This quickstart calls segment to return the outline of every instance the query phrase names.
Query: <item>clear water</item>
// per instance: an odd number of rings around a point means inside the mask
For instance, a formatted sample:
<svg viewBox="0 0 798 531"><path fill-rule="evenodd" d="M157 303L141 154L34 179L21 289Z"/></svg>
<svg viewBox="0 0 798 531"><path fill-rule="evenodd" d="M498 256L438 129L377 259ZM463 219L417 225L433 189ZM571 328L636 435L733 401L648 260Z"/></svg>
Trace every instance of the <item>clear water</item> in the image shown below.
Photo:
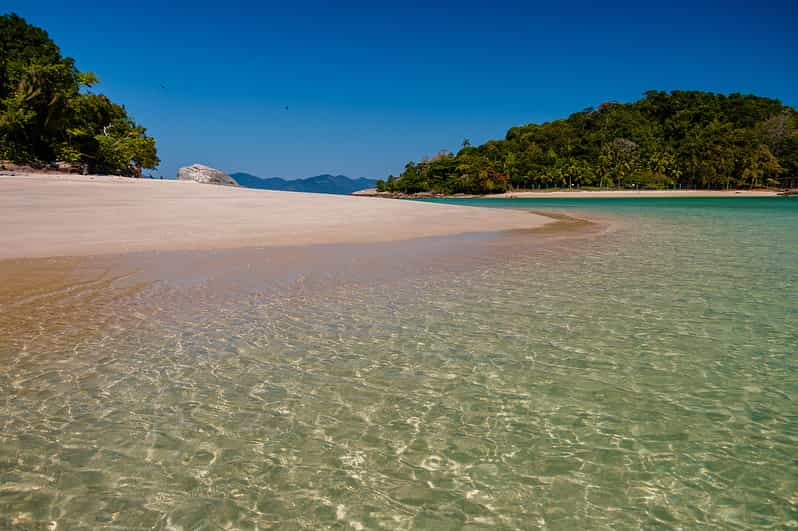
<svg viewBox="0 0 798 531"><path fill-rule="evenodd" d="M234 304L198 304L191 318L141 319L136 327L105 325L85 336L40 334L29 340L6 342L0 351L0 527L78 529L117 528L400 528L456 529L521 528L779 528L798 527L798 201L789 199L666 199L457 201L497 207L570 210L619 220L619 231L569 242L569 252L532 252L449 273L415 276L384 283L346 283L320 293L242 299ZM139 294L144 305L158 293Z"/></svg>

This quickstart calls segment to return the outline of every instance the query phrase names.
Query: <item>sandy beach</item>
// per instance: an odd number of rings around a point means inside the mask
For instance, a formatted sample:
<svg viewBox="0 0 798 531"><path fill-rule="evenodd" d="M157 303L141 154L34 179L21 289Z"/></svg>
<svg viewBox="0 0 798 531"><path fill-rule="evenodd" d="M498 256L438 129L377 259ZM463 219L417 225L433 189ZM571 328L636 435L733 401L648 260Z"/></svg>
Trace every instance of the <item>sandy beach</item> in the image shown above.
<svg viewBox="0 0 798 531"><path fill-rule="evenodd" d="M90 255L149 251L205 250L249 247L398 241L424 237L537 228L552 220L546 217L525 212L430 204L356 197L269 191L208 185L182 181L137 179L102 176L52 175L0 175L0 259Z"/></svg>
<svg viewBox="0 0 798 531"><path fill-rule="evenodd" d="M482 197L489 198L634 198L649 197L654 198L699 197L703 198L716 197L769 197L778 195L776 191L750 190L736 190L724 191L702 190L625 190L585 191L579 190L577 191L535 192L529 191L487 195Z"/></svg>
<svg viewBox="0 0 798 531"><path fill-rule="evenodd" d="M457 194L449 196L437 196L455 198L472 197L497 199L518 198L645 198L662 198L695 197L699 198L720 197L768 197L777 196L778 192L770 190L637 190L606 190L602 191L590 190L575 190L569 191L563 190L561 191L516 191L497 194L476 195L466 194ZM389 192L378 192L374 189L368 189L355 192L351 195L364 197L399 198L428 197L436 197L427 193L415 195L394 194Z"/></svg>

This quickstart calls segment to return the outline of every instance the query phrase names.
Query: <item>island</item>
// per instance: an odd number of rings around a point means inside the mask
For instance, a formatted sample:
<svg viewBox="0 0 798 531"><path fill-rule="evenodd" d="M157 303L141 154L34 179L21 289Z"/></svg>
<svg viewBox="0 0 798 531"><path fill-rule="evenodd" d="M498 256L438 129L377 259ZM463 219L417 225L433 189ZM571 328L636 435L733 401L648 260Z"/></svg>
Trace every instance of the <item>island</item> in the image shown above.
<svg viewBox="0 0 798 531"><path fill-rule="evenodd" d="M417 162L408 162L402 174L378 181L373 193L389 195L434 194L498 194L521 191L562 190L723 190L798 187L798 111L774 99L751 95L733 94L728 95L697 91L648 91L643 99L632 103L607 102L575 113L564 119L509 128L504 139L490 141L475 147L466 139L456 154L443 151Z"/></svg>

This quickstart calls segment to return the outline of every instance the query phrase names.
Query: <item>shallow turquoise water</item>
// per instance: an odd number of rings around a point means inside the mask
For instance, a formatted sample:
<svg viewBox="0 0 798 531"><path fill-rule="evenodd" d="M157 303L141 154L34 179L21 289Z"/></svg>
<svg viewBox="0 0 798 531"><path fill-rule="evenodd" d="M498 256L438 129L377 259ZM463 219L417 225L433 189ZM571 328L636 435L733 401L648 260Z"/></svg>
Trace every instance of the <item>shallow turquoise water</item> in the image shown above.
<svg viewBox="0 0 798 531"><path fill-rule="evenodd" d="M247 299L224 305L198 305L190 319L143 320L137 327L107 327L77 342L45 335L0 350L0 527L57 525L59 529L129 528L469 528L781 528L798 526L798 201L790 199L459 200L470 204L592 213L621 222L616 232L566 242L567 251L543 249L482 263L469 270L410 276L377 285L348 283L315 294ZM141 308L158 293L141 294Z"/></svg>

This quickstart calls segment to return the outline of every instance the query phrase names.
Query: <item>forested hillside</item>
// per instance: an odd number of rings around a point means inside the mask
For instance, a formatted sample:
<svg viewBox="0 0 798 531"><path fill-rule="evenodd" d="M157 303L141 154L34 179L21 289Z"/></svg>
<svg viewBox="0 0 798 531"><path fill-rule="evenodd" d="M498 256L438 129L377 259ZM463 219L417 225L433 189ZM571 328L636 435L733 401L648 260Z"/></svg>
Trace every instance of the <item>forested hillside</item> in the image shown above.
<svg viewBox="0 0 798 531"><path fill-rule="evenodd" d="M77 70L74 59L62 56L59 48L42 29L32 26L18 15L0 15L0 159L29 164L63 161L84 164L90 172L139 175L143 168L151 168L159 165L154 138L146 136L146 131L129 117L124 107L112 102L106 96L90 91L99 81L93 73Z"/></svg>
<svg viewBox="0 0 798 531"><path fill-rule="evenodd" d="M515 189L530 189L556 187L604 187L664 189L681 186L710 189L770 186L793 183L798 175L798 112L776 100L750 95L726 95L693 91L650 91L639 101L626 104L609 102L573 114L566 119L510 128L504 140L492 140L480 146L471 146L467 139L457 154L441 152L430 159L408 163L400 176L378 182L378 190L408 193L431 191L443 193L492 193Z"/></svg>

